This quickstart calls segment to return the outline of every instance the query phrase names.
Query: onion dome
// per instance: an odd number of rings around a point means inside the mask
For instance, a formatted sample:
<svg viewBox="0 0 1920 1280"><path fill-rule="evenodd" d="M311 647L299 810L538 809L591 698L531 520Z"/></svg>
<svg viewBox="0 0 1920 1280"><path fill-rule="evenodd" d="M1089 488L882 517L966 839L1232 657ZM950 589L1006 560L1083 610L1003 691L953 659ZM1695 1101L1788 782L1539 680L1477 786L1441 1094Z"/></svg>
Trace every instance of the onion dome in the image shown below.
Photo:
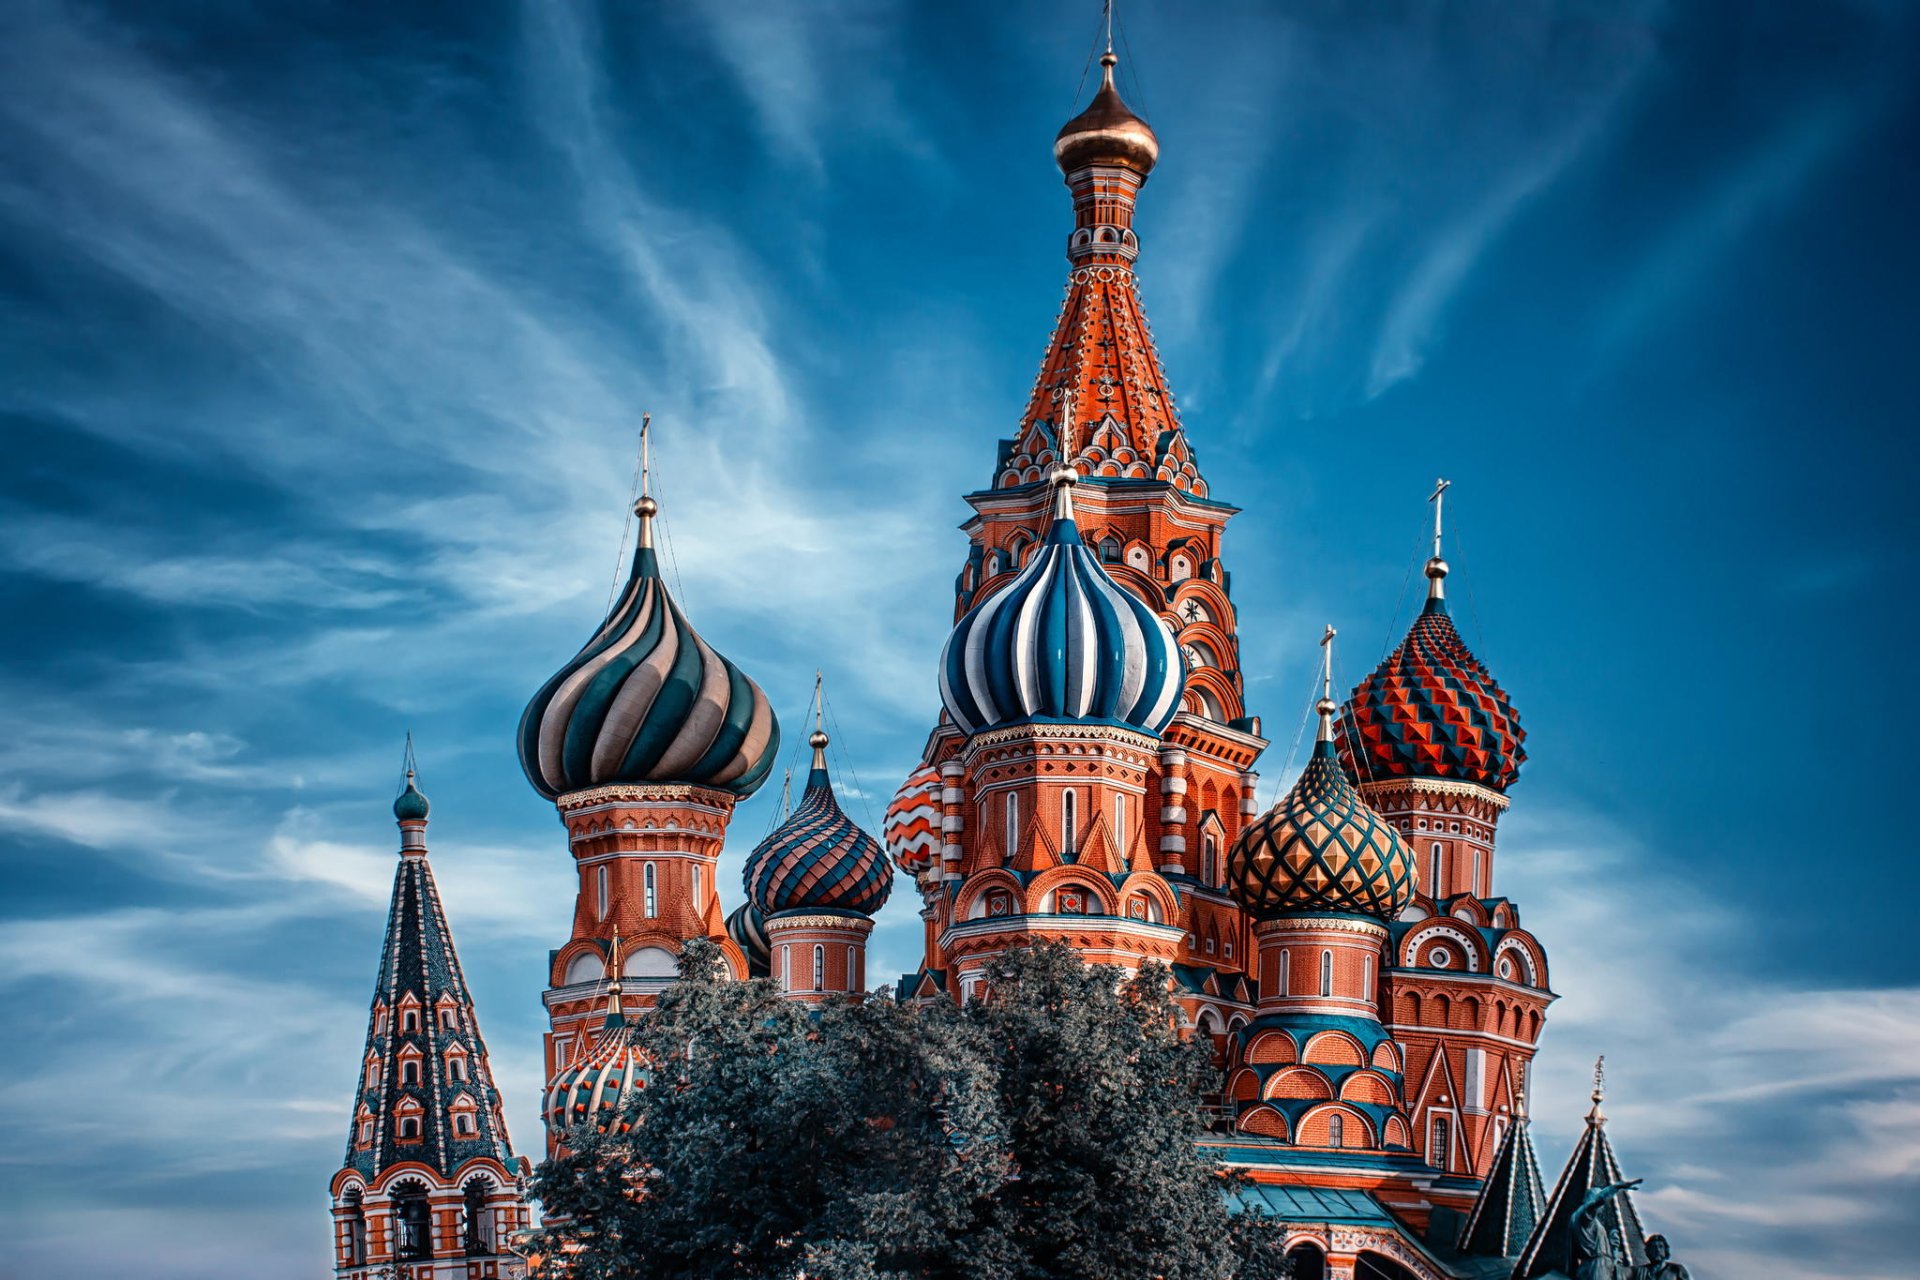
<svg viewBox="0 0 1920 1280"><path fill-rule="evenodd" d="M1110 49L1102 56L1102 84L1087 109L1063 125L1054 142L1055 159L1064 174L1094 165L1121 166L1147 175L1157 162L1159 143L1152 129L1122 99L1115 84L1114 71L1118 59Z"/></svg>
<svg viewBox="0 0 1920 1280"><path fill-rule="evenodd" d="M765 927L765 919L750 902L739 907L727 917L725 923L728 934L740 947L748 961L750 977L764 977L770 974L770 946Z"/></svg>
<svg viewBox="0 0 1920 1280"><path fill-rule="evenodd" d="M1395 917L1414 899L1416 870L1413 856L1389 822L1366 805L1340 766L1331 722L1337 705L1324 695L1316 707L1321 721L1313 755L1290 791L1271 809L1244 828L1229 853L1226 887L1239 904L1257 919L1264 920L1295 912L1361 913L1385 919Z"/></svg>
<svg viewBox="0 0 1920 1280"><path fill-rule="evenodd" d="M1072 512L1071 490L1078 477L1069 466L1055 471L1056 500L1052 528L1020 574L966 614L951 633L941 659L941 694L948 715L967 734L1015 723L1095 721L1122 725L1158 736L1178 711L1186 675L1174 635L1160 615L1115 582L1083 542Z"/></svg>
<svg viewBox="0 0 1920 1280"><path fill-rule="evenodd" d="M767 777L779 752L779 727L770 703L760 687L705 642L688 623L662 581L651 532L658 505L644 493L635 508L641 529L630 576L611 613L586 646L541 688L522 715L519 738L520 759L528 780L549 800L571 791L612 784L677 783L713 788L743 797L752 794Z"/></svg>
<svg viewBox="0 0 1920 1280"><path fill-rule="evenodd" d="M942 847L942 799L943 783L939 769L931 764L923 764L904 781L888 808L883 827L883 837L888 851L897 865L911 875L931 867Z"/></svg>
<svg viewBox="0 0 1920 1280"><path fill-rule="evenodd" d="M847 911L869 915L878 911L890 894L893 872L879 843L859 827L841 810L833 791L824 755L828 736L818 729L809 737L814 756L805 791L798 806L749 855L743 876L749 903L764 916L799 909Z"/></svg>
<svg viewBox="0 0 1920 1280"><path fill-rule="evenodd" d="M1466 647L1449 615L1443 585L1449 566L1437 555L1425 566L1430 585L1426 606L1400 645L1354 690L1347 705L1342 746L1348 772L1361 781L1394 777L1442 779L1474 783L1504 794L1516 779L1523 760L1525 734L1514 706L1483 663Z"/></svg>
<svg viewBox="0 0 1920 1280"><path fill-rule="evenodd" d="M396 820L402 822L425 821L429 818L430 806L429 801L417 787L414 769L408 768L405 775L405 787L392 806Z"/></svg>
<svg viewBox="0 0 1920 1280"><path fill-rule="evenodd" d="M593 1037L581 1039L567 1062L556 1074L543 1097L543 1117L551 1133L562 1135L589 1123L597 1132L623 1132L630 1126L623 1116L625 1099L647 1084L645 1057L637 1042L638 1026L627 1021L622 1007L619 940L615 936L608 964L613 978L608 990L608 1007L603 1024Z"/></svg>

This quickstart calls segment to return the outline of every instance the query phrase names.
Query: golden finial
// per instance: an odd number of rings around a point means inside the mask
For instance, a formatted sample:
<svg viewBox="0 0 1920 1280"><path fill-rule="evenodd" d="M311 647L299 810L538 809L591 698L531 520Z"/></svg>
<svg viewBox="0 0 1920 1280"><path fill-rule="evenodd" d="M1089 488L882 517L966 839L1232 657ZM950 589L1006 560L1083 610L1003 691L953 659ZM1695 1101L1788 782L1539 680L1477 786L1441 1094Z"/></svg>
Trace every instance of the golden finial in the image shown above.
<svg viewBox="0 0 1920 1280"><path fill-rule="evenodd" d="M609 971L611 979L608 988L607 1020L623 1019L622 990L622 966L620 933L616 924L612 934L609 956Z"/></svg>
<svg viewBox="0 0 1920 1280"><path fill-rule="evenodd" d="M1605 1095L1605 1071L1604 1067L1605 1057L1603 1053L1596 1058L1593 1074L1593 1088L1591 1094L1592 1106L1587 1117L1590 1123L1604 1124L1606 1119L1602 1107Z"/></svg>

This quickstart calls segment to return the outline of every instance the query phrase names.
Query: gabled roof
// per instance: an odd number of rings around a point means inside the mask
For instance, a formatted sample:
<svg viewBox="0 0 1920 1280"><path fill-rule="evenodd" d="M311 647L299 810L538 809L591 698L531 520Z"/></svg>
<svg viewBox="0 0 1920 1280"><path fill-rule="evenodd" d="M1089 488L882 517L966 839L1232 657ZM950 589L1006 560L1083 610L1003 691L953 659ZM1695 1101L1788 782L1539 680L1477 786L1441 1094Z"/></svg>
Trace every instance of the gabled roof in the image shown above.
<svg viewBox="0 0 1920 1280"><path fill-rule="evenodd" d="M1545 1197L1526 1118L1520 1117L1509 1127L1495 1156L1484 1186L1468 1217L1460 1237L1459 1249L1466 1254L1487 1257L1518 1257L1542 1215Z"/></svg>

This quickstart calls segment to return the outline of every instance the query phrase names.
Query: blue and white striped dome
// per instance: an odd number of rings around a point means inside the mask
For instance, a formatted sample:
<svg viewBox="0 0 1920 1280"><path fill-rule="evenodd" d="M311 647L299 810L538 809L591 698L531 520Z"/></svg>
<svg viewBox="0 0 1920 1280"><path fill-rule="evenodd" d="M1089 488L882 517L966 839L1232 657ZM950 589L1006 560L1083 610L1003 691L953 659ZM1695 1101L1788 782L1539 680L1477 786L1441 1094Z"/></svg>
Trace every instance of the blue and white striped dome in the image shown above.
<svg viewBox="0 0 1920 1280"><path fill-rule="evenodd" d="M520 726L519 753L526 776L547 799L577 790L620 783L684 783L750 796L769 774L779 751L779 725L764 691L732 662L715 651L693 630L666 589L652 542L651 521L658 505L644 496L638 507L640 534L631 574L613 610L587 645L543 686L525 710Z"/></svg>
<svg viewBox="0 0 1920 1280"><path fill-rule="evenodd" d="M1082 540L1071 509L1072 471L1058 474L1055 518L1048 536L1016 578L970 611L956 626L941 657L941 700L955 724L969 734L1015 723L1093 721L1118 724L1159 735L1179 709L1185 674L1176 639L1162 617L1113 580Z"/></svg>

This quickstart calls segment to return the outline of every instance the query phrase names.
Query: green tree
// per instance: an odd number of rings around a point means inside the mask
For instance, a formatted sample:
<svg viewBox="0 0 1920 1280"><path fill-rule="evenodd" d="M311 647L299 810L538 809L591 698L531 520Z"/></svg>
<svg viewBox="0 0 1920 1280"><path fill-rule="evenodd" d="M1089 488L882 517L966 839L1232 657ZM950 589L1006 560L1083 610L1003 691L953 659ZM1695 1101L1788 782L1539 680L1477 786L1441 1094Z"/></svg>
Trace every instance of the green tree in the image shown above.
<svg viewBox="0 0 1920 1280"><path fill-rule="evenodd" d="M1194 1146L1201 1129L1199 1097L1214 1084L1204 1047L1179 1038L1165 970L1150 969L1130 981L1114 968L1090 968L1064 946L1009 954L989 972L991 998L967 1005L903 1005L881 997L809 1008L782 998L771 983L725 981L714 948L696 941L682 958L682 976L642 1022L641 1043L655 1065L648 1087L630 1101L631 1128L619 1135L575 1134L572 1155L541 1166L533 1185L548 1218L535 1252L565 1251L567 1273L582 1280L730 1277L754 1280L1221 1280L1282 1275L1269 1231L1227 1214L1224 1178Z"/></svg>

